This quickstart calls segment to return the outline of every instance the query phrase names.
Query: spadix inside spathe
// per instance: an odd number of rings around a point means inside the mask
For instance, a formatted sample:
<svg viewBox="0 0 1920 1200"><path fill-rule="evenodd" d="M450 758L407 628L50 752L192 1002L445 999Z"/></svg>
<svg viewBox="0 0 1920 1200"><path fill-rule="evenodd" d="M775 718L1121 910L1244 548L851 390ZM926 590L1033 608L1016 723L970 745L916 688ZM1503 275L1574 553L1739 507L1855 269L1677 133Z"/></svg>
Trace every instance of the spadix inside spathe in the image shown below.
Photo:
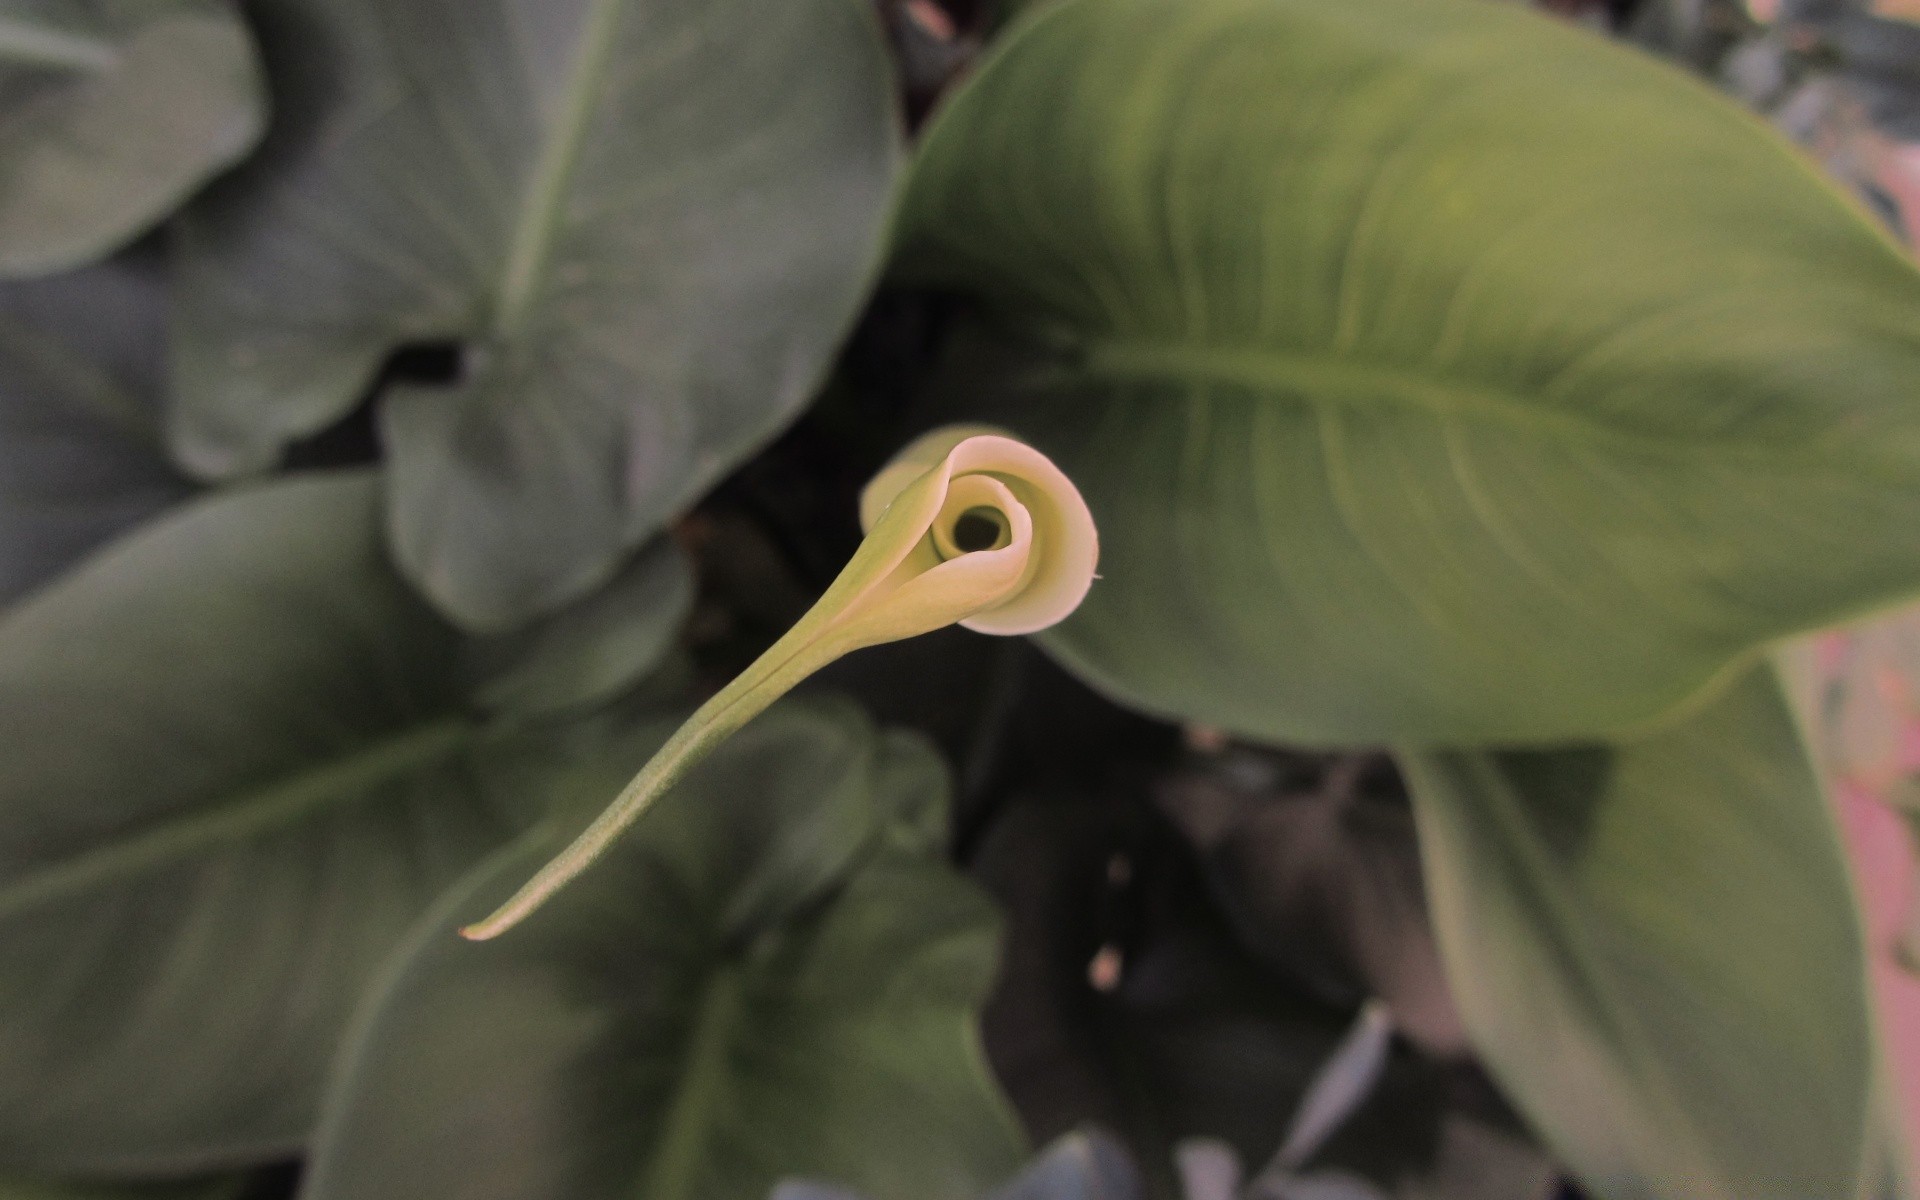
<svg viewBox="0 0 1920 1200"><path fill-rule="evenodd" d="M472 940L491 938L518 923L599 856L647 807L716 746L808 676L850 651L928 633L956 623L985 634L1029 634L1059 622L1077 607L1092 584L1098 557L1097 529L1077 489L1046 456L1004 433L982 427L948 427L914 441L869 483L861 498L861 523L867 535L844 570L809 612L742 674L698 709L590 826L492 916L461 931Z"/></svg>

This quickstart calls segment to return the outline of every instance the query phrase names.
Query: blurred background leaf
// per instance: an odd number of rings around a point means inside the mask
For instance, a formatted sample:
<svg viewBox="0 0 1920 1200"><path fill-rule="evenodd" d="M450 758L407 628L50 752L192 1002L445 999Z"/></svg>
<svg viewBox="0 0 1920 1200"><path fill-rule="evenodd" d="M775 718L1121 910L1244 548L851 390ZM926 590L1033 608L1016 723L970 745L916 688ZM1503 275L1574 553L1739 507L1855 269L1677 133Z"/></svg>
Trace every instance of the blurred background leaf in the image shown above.
<svg viewBox="0 0 1920 1200"><path fill-rule="evenodd" d="M1598 1196L1741 1200L1762 1196L1853 1196L1861 1188L1875 1071L1860 931L1838 838L1773 673L1758 668L1709 706L1670 729L1619 745L1522 752L1460 751L1406 753L1434 912L1455 998L1490 1069L1585 1184Z"/></svg>
<svg viewBox="0 0 1920 1200"><path fill-rule="evenodd" d="M292 1156L310 1145L323 1072L334 1081L309 1196L765 1195L782 1179L836 1196L1045 1200L1546 1200L1558 1170L1475 1063L1432 930L1410 800L1375 739L1587 731L1664 708L1749 644L1907 588L1913 275L1853 214L1726 108L1576 32L1461 0L1064 0L986 44L1008 3L739 0L255 0L277 107L269 144L178 224L171 451L203 477L391 459L390 468L248 486L185 506L61 572L190 489L156 454L168 286L151 240L95 269L0 288L0 606L0 812L0 1165L133 1177ZM1527 982L1465 1005L1485 1053L1601 1196L1722 1195L1777 1165L1796 1186L1839 1187L1864 1020L1844 993L1857 972L1806 771L1765 705L1612 748L1420 752L1452 954ZM656 715L711 690L794 619L848 555L859 485L957 392L961 408L1055 440L1110 524L1097 612L1053 648L1107 692L1195 726L1122 710L1022 643L952 632L851 657L714 764L712 777L521 943L464 947L448 931L615 790L666 730ZM1894 219L1897 188L1900 57L1847 46L1844 3L1771 17L1728 0L1642 4L1641 36L1752 102ZM871 304L806 419L761 451L814 389L868 286L898 131L958 85L908 202L901 283ZM976 1038L995 925L942 850L1009 906L1005 965ZM934 739L956 775L949 851L943 768L919 741L817 696L833 687ZM14 66L13 18L0 18L0 102L78 75ZM1602 966L1568 982L1563 967L1568 912L1601 928ZM1692 747L1754 737L1757 784ZM1529 404L1556 377L1599 433ZM983 1048L1044 1155L1028 1166ZM1235 741L1232 733L1357 745L1335 755ZM287 1200L293 1162L233 1199ZM1663 1053L1622 1067L1606 1055L1644 1033ZM1552 4L1596 28L1631 5ZM109 17L194 7L101 0ZM1784 1131L1786 1099L1819 1111Z"/></svg>
<svg viewBox="0 0 1920 1200"><path fill-rule="evenodd" d="M616 698L669 654L694 600L694 582L687 558L673 542L662 537L635 556L610 583L554 616L517 632L478 642L475 669L482 679L473 697L480 706L492 711L542 717L593 707Z"/></svg>
<svg viewBox="0 0 1920 1200"><path fill-rule="evenodd" d="M1199 0L1069 0L1016 27L933 121L912 170L897 233L900 277L972 296L1029 351L964 408L1006 422L1056 457L1084 490L1103 531L1103 581L1044 645L1100 688L1140 708L1291 743L1548 741L1628 727L1671 711L1754 644L1913 592L1920 572L1907 531L1920 516L1920 429L1908 400L1920 378L1920 276L1900 251L1790 151L1723 100L1642 56L1524 10L1466 0Z"/></svg>
<svg viewBox="0 0 1920 1200"><path fill-rule="evenodd" d="M1351 1007L1372 996L1386 1001L1398 1030L1431 1053L1458 1056L1466 1051L1466 1035L1447 989L1429 921L1411 809L1390 761L1375 755L1300 756L1231 745L1168 777L1154 797L1199 851L1212 890L1245 946L1330 1002Z"/></svg>
<svg viewBox="0 0 1920 1200"><path fill-rule="evenodd" d="M395 348L418 342L459 343L459 368L444 386L393 386L380 407L381 436L391 459L392 532L402 570L459 624L492 631L510 627L580 596L608 578L615 562L777 430L810 395L866 293L897 158L898 122L888 55L864 0L795 0L772 7L744 0L264 0L255 11L281 117L257 157L192 208L182 223L173 447L194 473L215 478L271 467L285 443L342 417Z"/></svg>
<svg viewBox="0 0 1920 1200"><path fill-rule="evenodd" d="M28 283L0 283L0 607L52 577L99 544L185 495L189 486L170 467L160 446L160 401L164 370L165 271L150 249L80 272Z"/></svg>
<svg viewBox="0 0 1920 1200"><path fill-rule="evenodd" d="M265 102L253 45L234 4L224 0L12 0L0 14L0 278L39 275L79 266L125 245L165 216L213 175L244 156L265 125Z"/></svg>
<svg viewBox="0 0 1920 1200"><path fill-rule="evenodd" d="M0 1163L44 1171L182 1171L294 1153L314 1121L321 1078L345 1020L378 962L448 883L555 803L577 759L593 757L596 723L541 724L485 712L469 690L476 647L434 614L387 565L379 530L379 476L360 471L302 477L200 500L141 528L0 618L0 882Z"/></svg>
<svg viewBox="0 0 1920 1200"><path fill-rule="evenodd" d="M551 836L520 847L483 868L425 924L344 1062L304 1196L306 1200L457 1195L466 1200L562 1200L636 1190L652 1199L765 1196L782 1177L823 1178L881 1200L975 1200L1019 1164L1021 1143L980 1055L972 1018L993 971L994 919L981 896L930 853L925 818L943 808L944 771L921 739L879 734L852 705L787 702L744 730L707 761L607 858L509 936L476 946L459 942L453 929L495 905L553 851Z"/></svg>

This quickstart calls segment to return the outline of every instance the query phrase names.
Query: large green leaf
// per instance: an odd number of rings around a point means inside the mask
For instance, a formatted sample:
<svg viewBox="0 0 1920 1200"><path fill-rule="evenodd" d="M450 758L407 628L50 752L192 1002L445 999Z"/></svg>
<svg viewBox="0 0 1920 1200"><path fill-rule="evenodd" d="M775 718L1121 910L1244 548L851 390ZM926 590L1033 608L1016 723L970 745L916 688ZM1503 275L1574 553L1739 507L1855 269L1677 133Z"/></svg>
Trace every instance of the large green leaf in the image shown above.
<svg viewBox="0 0 1920 1200"><path fill-rule="evenodd" d="M345 413L395 345L421 339L464 339L465 378L450 387L400 387L385 399L380 422L393 465L393 535L403 570L461 623L497 629L554 607L604 579L616 559L771 434L803 403L867 289L897 156L896 119L887 57L865 0L268 0L258 22L285 118L255 160L186 216L174 439L179 458L198 474L223 475L268 467L284 443Z"/></svg>
<svg viewBox="0 0 1920 1200"><path fill-rule="evenodd" d="M162 218L209 177L237 160L255 143L265 123L264 100L251 41L230 0L12 0L0 14L0 277L41 274L74 267L117 248Z"/></svg>
<svg viewBox="0 0 1920 1200"><path fill-rule="evenodd" d="M160 271L145 257L125 257L95 268L42 281L0 285L0 606L42 583L105 540L184 495L187 486L168 465L161 449L157 403L163 370L165 293Z"/></svg>
<svg viewBox="0 0 1920 1200"><path fill-rule="evenodd" d="M1788 1200L1854 1197L1865 1153L1873 1070L1862 940L1838 837L1786 706L1770 673L1755 670L1712 707L1665 731L1621 746L1522 752L1467 751L1403 755L1414 792L1434 916L1455 996L1482 1055L1523 1110L1600 1200Z"/></svg>
<svg viewBox="0 0 1920 1200"><path fill-rule="evenodd" d="M348 1015L377 964L445 887L561 797L577 772L568 761L593 755L594 725L539 725L493 712L480 701L494 658L439 619L387 565L380 533L378 476L356 471L240 490L189 505L122 540L0 618L0 977L0 1165L47 1172L181 1170L295 1149L311 1130L325 1068ZM581 784L601 800L604 779Z"/></svg>
<svg viewBox="0 0 1920 1200"><path fill-rule="evenodd" d="M849 1184L878 1200L975 1200L1019 1164L1020 1139L984 1068L972 1022L995 965L995 923L984 898L940 862L926 835L927 816L943 805L944 773L923 742L900 735L878 736L855 708L786 703L751 724L686 779L600 865L506 937L474 946L453 931L496 905L559 845L553 838L522 847L481 871L427 922L344 1061L303 1197L309 1200L458 1196L466 1200L559 1200L631 1194L653 1200L758 1200L780 1179L799 1175Z"/></svg>
<svg viewBox="0 0 1920 1200"><path fill-rule="evenodd" d="M1054 456L1083 489L1103 532L1102 582L1045 644L1091 682L1141 707L1260 736L1312 743L1546 741L1630 727L1678 706L1753 644L1920 588L1920 276L1895 245L1760 123L1672 69L1516 6L1447 0L1065 0L1022 22L935 121L911 174L897 231L901 269L909 278L973 292L999 321L1045 348L1000 383L996 416Z"/></svg>

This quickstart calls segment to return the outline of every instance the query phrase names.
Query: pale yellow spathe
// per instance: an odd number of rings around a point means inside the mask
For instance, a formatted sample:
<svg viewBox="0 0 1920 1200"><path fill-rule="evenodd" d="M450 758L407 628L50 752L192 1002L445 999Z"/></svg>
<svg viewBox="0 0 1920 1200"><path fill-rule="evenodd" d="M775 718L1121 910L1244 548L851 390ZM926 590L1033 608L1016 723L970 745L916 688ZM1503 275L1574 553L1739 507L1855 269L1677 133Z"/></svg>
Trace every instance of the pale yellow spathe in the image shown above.
<svg viewBox="0 0 1920 1200"><path fill-rule="evenodd" d="M1091 515L1073 483L1039 451L997 430L970 426L939 429L913 442L869 483L861 498L861 522L867 536L839 577L806 615L742 674L698 709L591 825L492 916L461 931L472 940L491 938L518 923L589 865L670 786L735 731L808 676L850 651L919 635L957 623L981 633L1003 635L1029 634L1058 622L1076 609L1095 579L1099 541Z"/></svg>

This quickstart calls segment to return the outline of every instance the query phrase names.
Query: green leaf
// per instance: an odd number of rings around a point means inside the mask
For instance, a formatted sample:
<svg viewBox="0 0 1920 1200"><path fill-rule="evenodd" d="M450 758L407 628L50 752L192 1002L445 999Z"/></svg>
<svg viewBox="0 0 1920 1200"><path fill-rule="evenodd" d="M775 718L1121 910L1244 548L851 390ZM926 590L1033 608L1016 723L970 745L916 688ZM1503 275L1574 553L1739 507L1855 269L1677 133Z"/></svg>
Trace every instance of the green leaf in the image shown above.
<svg viewBox="0 0 1920 1200"><path fill-rule="evenodd" d="M661 538L636 557L607 585L556 615L522 631L483 642L485 661L497 664L476 690L475 700L489 710L529 716L549 716L598 705L613 699L661 661L671 648L694 600L694 577L686 557L672 541Z"/></svg>
<svg viewBox="0 0 1920 1200"><path fill-rule="evenodd" d="M155 262L130 255L92 269L41 281L0 285L0 607L52 577L109 538L183 496L187 485L168 465L160 447L158 405L164 350L165 284Z"/></svg>
<svg viewBox="0 0 1920 1200"><path fill-rule="evenodd" d="M572 800L573 760L592 756L593 729L490 717L469 692L476 648L432 612L388 566L379 529L379 477L356 471L242 489L188 505L122 540L0 618L0 978L0 1162L39 1172L176 1172L294 1151L314 1123L326 1063L374 968L444 888L555 803ZM595 776L579 784L600 802L607 782Z"/></svg>
<svg viewBox="0 0 1920 1200"><path fill-rule="evenodd" d="M404 572L457 620L473 628L503 629L579 596L609 576L616 561L782 425L806 399L867 290L898 154L891 70L868 3L843 0L274 0L261 6L260 33L288 115L257 158L185 217L173 440L179 458L198 474L221 476L268 467L286 442L344 415L395 346L423 339L463 340L465 377L451 387L394 387L379 414L393 473L392 534Z"/></svg>
<svg viewBox="0 0 1920 1200"><path fill-rule="evenodd" d="M1406 754L1435 919L1455 996L1483 1057L1507 1091L1595 1195L1607 1199L1758 1200L1855 1196L1868 1133L1873 1065L1862 938L1838 837L1791 716L1770 673L1755 670L1715 704L1667 730L1623 745L1526 752L1461 751Z"/></svg>
<svg viewBox="0 0 1920 1200"><path fill-rule="evenodd" d="M913 836L893 837L887 824L941 802L945 778L924 742L895 734L880 738L852 706L785 703L754 722L691 774L600 866L507 936L475 946L453 932L492 908L559 844L553 837L521 846L484 868L425 923L343 1061L303 1198L317 1200L454 1195L471 1200L643 1195L650 1199L765 1197L777 1180L796 1176L840 1182L878 1200L975 1200L1019 1165L1021 1142L980 1058L973 1017L995 968L995 922L986 901Z"/></svg>
<svg viewBox="0 0 1920 1200"><path fill-rule="evenodd" d="M1753 645L1920 589L1920 409L1920 273L1871 221L1756 120L1671 68L1516 6L1447 0L1067 0L1022 21L932 124L909 179L896 234L902 276L975 294L997 321L1039 345L960 415L1005 423L1058 461L1084 492L1102 531L1102 578L1079 613L1042 640L1102 690L1147 710L1295 743L1555 741L1637 726L1684 703Z"/></svg>
<svg viewBox="0 0 1920 1200"><path fill-rule="evenodd" d="M0 278L44 274L82 265L120 247L160 220L209 178L246 154L265 125L265 104L251 40L233 5L225 0L13 0L0 22L0 197Z"/></svg>

